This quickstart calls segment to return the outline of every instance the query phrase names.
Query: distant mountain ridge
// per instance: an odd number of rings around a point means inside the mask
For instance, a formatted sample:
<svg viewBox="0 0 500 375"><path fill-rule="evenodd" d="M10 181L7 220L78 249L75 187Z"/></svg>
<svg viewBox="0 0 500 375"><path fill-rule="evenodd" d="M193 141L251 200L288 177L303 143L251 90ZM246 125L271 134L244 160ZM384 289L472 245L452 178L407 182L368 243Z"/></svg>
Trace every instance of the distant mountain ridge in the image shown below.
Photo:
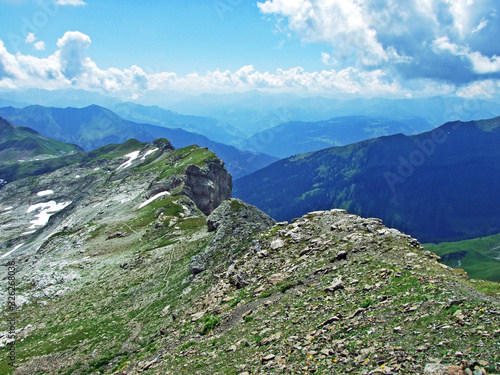
<svg viewBox="0 0 500 375"><path fill-rule="evenodd" d="M264 153L281 158L314 151L336 146L341 146L377 137L402 133L406 135L415 135L434 128L422 118L411 118L396 120L390 118L359 116L335 117L326 121L310 122L301 122L297 121L284 123L275 127L256 134L240 143L240 148Z"/></svg>
<svg viewBox="0 0 500 375"><path fill-rule="evenodd" d="M31 128L46 136L65 142L77 144L85 150L90 150L110 144L122 143L129 139L136 139L142 142L150 142L158 138L168 138L176 148L184 147L194 144L212 149L225 162L230 173L237 178L268 165L278 159L269 156L240 150L231 146L212 141L205 136L180 129L171 129L152 125L135 123L124 119L108 109L95 105L84 108L52 108L40 106L30 106L22 109L10 107L0 108L0 115L17 124Z"/></svg>
<svg viewBox="0 0 500 375"><path fill-rule="evenodd" d="M130 102L126 102L111 106L110 109L125 119L139 123L145 123L170 128L180 128L187 131L201 134L215 141L227 144L231 144L236 140L244 137L242 132L227 124L213 118L187 115L183 115L157 106L145 106Z"/></svg>
<svg viewBox="0 0 500 375"><path fill-rule="evenodd" d="M313 122L338 117L358 115L380 118L389 118L395 120L420 117L435 127L447 122L459 120L464 121L469 121L481 118L492 118L500 115L498 98L490 100L482 100L475 98L464 98L439 96L431 97L398 99L388 98L355 98L347 96L343 98L328 98L319 96L303 97L287 94L271 94L255 90L250 92L216 95L218 94L208 94L185 98L179 102L170 104L168 108L183 113L188 113L200 116L209 116L230 124L245 132L250 136L254 134L287 122L296 121Z"/></svg>
<svg viewBox="0 0 500 375"><path fill-rule="evenodd" d="M84 151L78 146L50 139L29 128L16 126L0 117L0 162L16 162L19 160L31 160L35 158L45 158L56 157Z"/></svg>
<svg viewBox="0 0 500 375"><path fill-rule="evenodd" d="M383 218L385 224L399 229L425 242L453 241L490 235L500 232L500 157L500 118L483 121L448 123L432 131L415 136L397 135L379 138L343 147L331 148L282 160L236 181L234 195L258 207L278 220L289 220L309 211L322 209L341 208L363 216Z"/></svg>

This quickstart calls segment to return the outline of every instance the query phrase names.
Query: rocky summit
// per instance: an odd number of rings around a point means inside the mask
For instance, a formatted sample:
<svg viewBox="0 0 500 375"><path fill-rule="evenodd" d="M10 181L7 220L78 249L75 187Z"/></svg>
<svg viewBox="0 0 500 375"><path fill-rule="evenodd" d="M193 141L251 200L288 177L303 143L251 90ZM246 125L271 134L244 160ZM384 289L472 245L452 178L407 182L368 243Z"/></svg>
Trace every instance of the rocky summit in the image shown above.
<svg viewBox="0 0 500 375"><path fill-rule="evenodd" d="M0 356L6 357L15 343L15 368L2 360L0 374L347 374L500 374L500 286L492 282L470 280L465 272L445 267L436 255L423 249L417 240L394 229L386 228L379 219L358 217L340 209L313 212L290 222L278 223L254 207L231 197L232 180L221 161L210 151L194 146L175 151L166 139L147 144L132 141L86 157L85 162L67 166L45 174L9 183L0 191L0 239L2 311L0 331ZM15 266L15 292L17 311L7 309L8 268ZM15 338L8 334L15 320Z"/></svg>

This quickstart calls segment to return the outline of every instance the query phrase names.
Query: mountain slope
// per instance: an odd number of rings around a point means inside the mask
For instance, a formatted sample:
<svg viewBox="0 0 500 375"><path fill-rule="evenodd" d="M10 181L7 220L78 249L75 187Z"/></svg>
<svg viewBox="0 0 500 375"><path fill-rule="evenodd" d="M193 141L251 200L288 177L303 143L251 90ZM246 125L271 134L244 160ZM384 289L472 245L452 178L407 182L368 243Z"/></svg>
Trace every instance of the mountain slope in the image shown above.
<svg viewBox="0 0 500 375"><path fill-rule="evenodd" d="M10 107L0 108L0 115L17 124L29 127L49 137L66 142L76 144L88 151L109 144L117 144L133 138L143 142L150 142L161 137L169 139L176 148L186 147L193 144L209 148L225 161L229 171L235 178L242 176L265 166L277 159L266 155L242 151L234 147L212 141L204 136L179 129L172 129L156 126L131 122L123 119L111 111L101 107L93 105L82 109L72 108L52 108L37 106L32 106L20 109Z"/></svg>
<svg viewBox="0 0 500 375"><path fill-rule="evenodd" d="M500 282L500 234L491 236L455 242L446 242L438 244L424 244L425 248L441 256L443 263L455 268L462 268L472 277L482 279L487 279Z"/></svg>
<svg viewBox="0 0 500 375"><path fill-rule="evenodd" d="M21 159L26 160L37 158L50 158L64 155L68 155L83 151L80 147L47 138L29 128L17 127L0 117L0 162L13 162Z"/></svg>
<svg viewBox="0 0 500 375"><path fill-rule="evenodd" d="M362 216L381 217L386 224L411 234L424 242L438 242L480 237L500 232L500 216L497 209L500 205L500 197L496 192L500 191L500 134L499 118L487 121L449 123L430 132L410 137L399 135L379 138L343 147L327 149L286 159L236 181L234 195L257 206L278 220L288 220L312 210L340 207Z"/></svg>
<svg viewBox="0 0 500 375"><path fill-rule="evenodd" d="M246 149L264 153L281 158L285 158L290 156L319 150L335 146L341 146L377 137L402 133L408 135L414 135L431 129L431 127L425 120L413 118L398 120L394 120L386 118L373 118L361 116L350 116L334 118L327 121L311 122L289 122L256 134L243 142L239 145L242 149Z"/></svg>
<svg viewBox="0 0 500 375"><path fill-rule="evenodd" d="M125 119L139 123L144 123L171 128L179 128L187 131L201 134L215 141L227 144L231 144L238 139L243 138L243 134L235 128L214 118L206 117L184 115L156 106L145 106L130 102L113 105L110 109Z"/></svg>
<svg viewBox="0 0 500 375"><path fill-rule="evenodd" d="M138 157L122 168L132 158L102 154L99 160L42 176L36 182L18 181L0 193L0 205L14 208L0 218L11 227L2 233L4 261L16 265L18 315L16 313L16 374L68 374L143 373L147 374L284 373L422 373L438 369L455 373L466 369L486 374L500 371L496 355L500 320L500 288L499 284L474 282L438 262L435 255L422 249L415 239L383 226L378 219L363 219L340 210L310 213L291 224L275 224L257 209L237 200L225 200L206 217L189 197L171 185L179 179L188 181L186 174L195 165L202 170L215 160L213 153L197 148L172 151L167 143L137 147ZM36 233L19 238L17 232L29 225L29 208L51 199L62 207ZM194 274L191 261L208 249L218 252L207 270ZM192 186L212 186L214 193L224 186L224 170L218 167L216 172ZM5 311L1 314L0 353L7 355L9 348L5 333L13 312ZM14 369L2 360L0 372L11 375ZM0 268L3 284L7 281L7 267ZM1 288L2 301L8 288Z"/></svg>

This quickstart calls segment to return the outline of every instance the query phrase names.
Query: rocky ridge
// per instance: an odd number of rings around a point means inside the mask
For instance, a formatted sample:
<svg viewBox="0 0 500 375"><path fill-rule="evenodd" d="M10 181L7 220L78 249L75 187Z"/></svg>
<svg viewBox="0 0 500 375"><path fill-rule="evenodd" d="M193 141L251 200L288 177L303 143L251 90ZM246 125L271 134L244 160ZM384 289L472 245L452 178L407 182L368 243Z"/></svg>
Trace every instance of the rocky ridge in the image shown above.
<svg viewBox="0 0 500 375"><path fill-rule="evenodd" d="M418 241L396 230L385 227L379 219L366 219L338 210L312 212L290 223L277 223L254 207L230 197L231 178L212 152L195 146L174 151L165 140L148 145L132 141L87 163L60 169L35 179L25 179L6 185L0 193L2 257L2 283L6 283L6 262L15 260L19 311L16 326L17 369L0 364L0 372L8 374L289 374L336 373L371 374L492 374L500 372L500 285L469 280L466 274L441 264L437 256L423 249ZM8 351L7 324L10 315L4 311L0 321L0 354Z"/></svg>
<svg viewBox="0 0 500 375"><path fill-rule="evenodd" d="M465 275L439 263L439 257L423 249L416 240L395 230L384 227L379 219L364 219L341 210L310 213L288 225L279 224L259 236L243 250L243 255L224 271L213 275L215 281L179 319L185 324L216 320L218 324L209 338L203 337L203 324L187 335L171 327L167 328L164 339L166 348L155 366L157 373L174 373L176 368L184 368L186 373L223 373L231 368L240 374L271 373L440 374L483 374L499 372L500 304L498 289L494 298L485 296L473 288Z"/></svg>

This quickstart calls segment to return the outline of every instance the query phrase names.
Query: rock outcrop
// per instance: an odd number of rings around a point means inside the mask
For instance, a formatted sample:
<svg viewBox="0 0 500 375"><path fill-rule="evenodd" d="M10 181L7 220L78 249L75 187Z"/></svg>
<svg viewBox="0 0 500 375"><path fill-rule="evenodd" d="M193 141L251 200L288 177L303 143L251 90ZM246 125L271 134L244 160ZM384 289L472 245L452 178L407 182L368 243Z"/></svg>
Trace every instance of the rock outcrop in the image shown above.
<svg viewBox="0 0 500 375"><path fill-rule="evenodd" d="M213 264L218 264L220 260L224 259L228 260L251 239L252 235L262 232L271 228L276 222L266 214L255 207L237 199L231 199L223 202L207 219L207 225L210 232L216 231L214 238L207 248L203 253L193 257L189 268L194 275L204 271Z"/></svg>
<svg viewBox="0 0 500 375"><path fill-rule="evenodd" d="M219 159L207 161L204 166L190 165L186 170L183 189L181 190L181 194L188 196L195 202L201 211L208 215L224 201L231 198L233 185L231 176L226 169L223 162Z"/></svg>

